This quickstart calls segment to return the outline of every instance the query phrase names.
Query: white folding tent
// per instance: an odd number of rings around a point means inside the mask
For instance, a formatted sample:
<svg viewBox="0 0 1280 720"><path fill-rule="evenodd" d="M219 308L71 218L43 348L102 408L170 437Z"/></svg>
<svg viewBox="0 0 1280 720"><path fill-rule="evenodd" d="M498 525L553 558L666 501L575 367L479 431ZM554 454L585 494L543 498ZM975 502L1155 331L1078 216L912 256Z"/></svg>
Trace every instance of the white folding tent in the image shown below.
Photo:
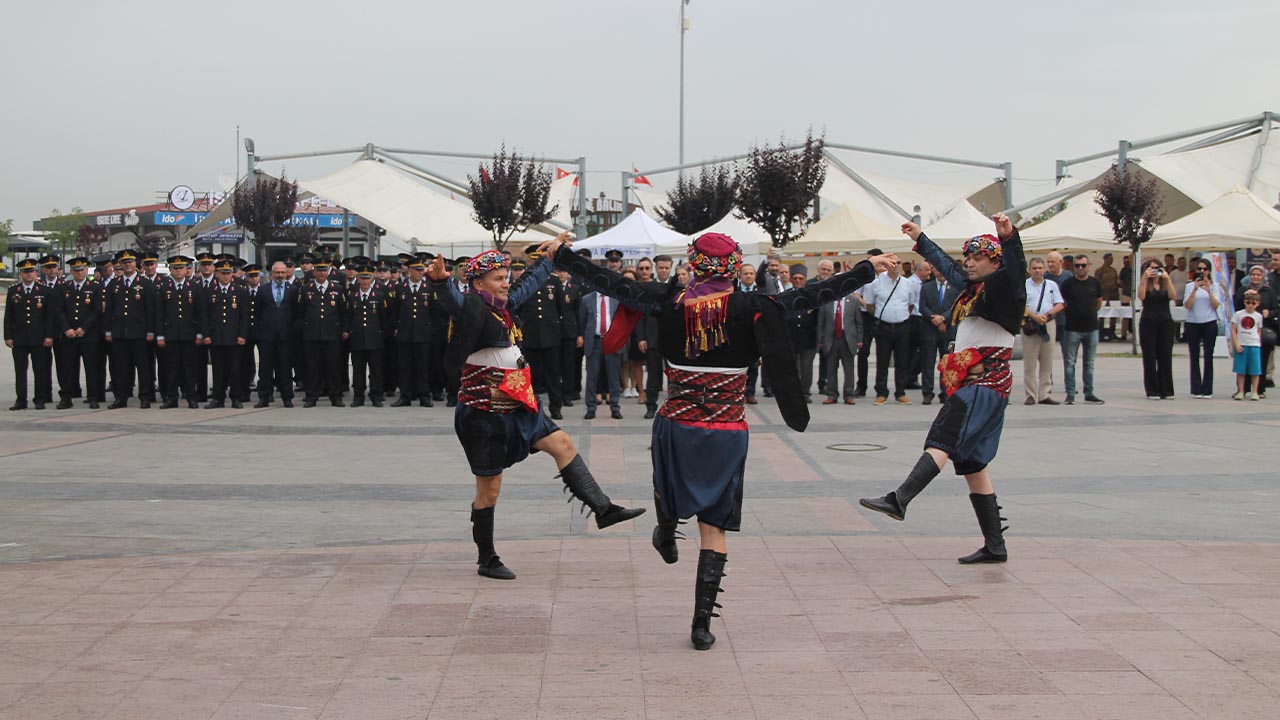
<svg viewBox="0 0 1280 720"><path fill-rule="evenodd" d="M909 252L912 246L911 241L902 235L898 227L878 222L861 214L850 204L845 204L810 227L804 236L786 246L786 254L863 254L875 247L887 252Z"/></svg>
<svg viewBox="0 0 1280 720"><path fill-rule="evenodd" d="M771 238L759 227L749 221L736 217L736 209L711 226L691 234L691 238L695 238L706 232L713 232L727 235L739 243L745 256L749 257L767 254L772 244Z"/></svg>
<svg viewBox="0 0 1280 720"><path fill-rule="evenodd" d="M359 160L330 175L316 179L298 181L299 187L331 200L352 212L366 218L401 238L417 240L416 248L450 255L471 254L493 246L492 234L473 219L471 208L460 202L443 196L384 163L372 160ZM522 233L516 233L509 240L513 247L544 241L556 233L548 228L532 228Z"/></svg>
<svg viewBox="0 0 1280 720"><path fill-rule="evenodd" d="M925 225L942 217L958 202L985 192L995 183L946 185L926 183L871 173L858 170L858 175L907 212L913 212L918 205ZM907 218L839 169L829 164L826 181L819 194L823 207L836 207L849 205L860 214L882 225L896 228Z"/></svg>
<svg viewBox="0 0 1280 720"><path fill-rule="evenodd" d="M977 235L994 232L994 225L991 219L976 209L966 200L958 201L940 220L922 228L927 236L949 253L961 253L964 242Z"/></svg>
<svg viewBox="0 0 1280 720"><path fill-rule="evenodd" d="M1106 218L1099 214L1091 192L1072 199L1065 209L1043 222L1020 232L1026 252L1041 252L1057 250L1117 251L1118 246L1114 239L1114 232Z"/></svg>
<svg viewBox="0 0 1280 720"><path fill-rule="evenodd" d="M652 257L657 254L674 252L682 253L688 244L689 238L658 223L642 210L636 210L612 228L586 239L575 242L573 246L575 250L587 249L592 251L593 257L602 257L604 253L610 250L618 250L622 252L625 259L637 259L643 257Z"/></svg>
<svg viewBox="0 0 1280 720"><path fill-rule="evenodd" d="M1157 228L1151 240L1143 246L1143 250L1156 249L1235 250L1254 248L1280 248L1280 213L1243 187L1238 185L1198 211L1168 225Z"/></svg>

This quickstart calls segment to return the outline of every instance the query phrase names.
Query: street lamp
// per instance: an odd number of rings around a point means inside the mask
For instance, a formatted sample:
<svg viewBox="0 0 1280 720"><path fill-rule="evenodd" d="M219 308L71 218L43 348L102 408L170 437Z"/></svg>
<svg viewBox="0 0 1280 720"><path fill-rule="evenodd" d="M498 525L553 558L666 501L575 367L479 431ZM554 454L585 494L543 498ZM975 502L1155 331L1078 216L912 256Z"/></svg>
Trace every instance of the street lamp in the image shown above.
<svg viewBox="0 0 1280 720"><path fill-rule="evenodd" d="M680 63L679 96L679 165L684 166L684 53L685 35L689 28L689 21L685 15L685 9L690 0L680 0L681 21L680 30ZM683 166L679 172L679 177L683 177Z"/></svg>

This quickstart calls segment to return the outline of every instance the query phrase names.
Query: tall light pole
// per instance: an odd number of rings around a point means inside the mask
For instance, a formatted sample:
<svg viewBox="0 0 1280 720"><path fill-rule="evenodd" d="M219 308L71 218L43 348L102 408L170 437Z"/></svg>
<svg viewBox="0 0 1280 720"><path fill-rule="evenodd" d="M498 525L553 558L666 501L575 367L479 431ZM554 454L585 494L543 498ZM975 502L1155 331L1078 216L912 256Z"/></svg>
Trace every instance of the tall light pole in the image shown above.
<svg viewBox="0 0 1280 720"><path fill-rule="evenodd" d="M689 28L689 21L685 16L685 9L690 0L680 0L681 21L680 30L680 55L679 102L679 153L678 164L684 166L684 54L685 35ZM682 179L684 170L680 169L679 175Z"/></svg>

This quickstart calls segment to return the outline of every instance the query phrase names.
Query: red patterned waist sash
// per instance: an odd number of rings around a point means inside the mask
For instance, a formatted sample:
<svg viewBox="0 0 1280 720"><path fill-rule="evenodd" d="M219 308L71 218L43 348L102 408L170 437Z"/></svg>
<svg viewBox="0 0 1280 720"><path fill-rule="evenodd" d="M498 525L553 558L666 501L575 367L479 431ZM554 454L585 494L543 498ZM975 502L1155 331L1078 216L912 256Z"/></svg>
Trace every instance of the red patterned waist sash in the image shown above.
<svg viewBox="0 0 1280 720"><path fill-rule="evenodd" d="M668 380L668 398L657 414L669 419L685 423L700 422L718 423L741 422L745 420L745 401L746 375L709 372L691 371L667 367L665 373Z"/></svg>
<svg viewBox="0 0 1280 720"><path fill-rule="evenodd" d="M1012 389L1012 376L1010 362L1012 355L1012 348L1004 347L975 347L951 353L944 356L938 365L939 377L944 388L949 394L966 385L977 385L990 388L1007 398Z"/></svg>
<svg viewBox="0 0 1280 720"><path fill-rule="evenodd" d="M538 410L536 397L532 389L530 368L511 369L464 364L458 394L459 403L475 409L499 413L510 413L526 408L536 412Z"/></svg>

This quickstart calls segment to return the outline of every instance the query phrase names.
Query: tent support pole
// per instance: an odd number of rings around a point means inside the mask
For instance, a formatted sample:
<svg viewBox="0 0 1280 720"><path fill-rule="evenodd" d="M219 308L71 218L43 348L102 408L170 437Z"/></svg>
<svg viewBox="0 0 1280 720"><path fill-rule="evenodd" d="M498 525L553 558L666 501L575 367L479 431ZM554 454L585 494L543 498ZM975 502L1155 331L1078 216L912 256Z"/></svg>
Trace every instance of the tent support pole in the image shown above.
<svg viewBox="0 0 1280 720"><path fill-rule="evenodd" d="M1252 160L1246 184L1246 187L1252 192L1254 188L1258 171L1262 162L1264 153L1272 123L1272 113L1268 112L1263 114L1263 121L1261 125L1258 140Z"/></svg>
<svg viewBox="0 0 1280 720"><path fill-rule="evenodd" d="M586 216L587 176L587 163L585 155L576 159L578 167L578 210L577 217L574 227L574 232L577 238L585 238L587 229Z"/></svg>
<svg viewBox="0 0 1280 720"><path fill-rule="evenodd" d="M899 214L906 220L911 220L912 214L906 211L872 184L853 170L849 166L824 149L824 155L830 163L864 189Z"/></svg>
<svg viewBox="0 0 1280 720"><path fill-rule="evenodd" d="M1004 162L1001 167L1004 178L1004 204L1006 208L1013 206L1013 167L1012 162Z"/></svg>
<svg viewBox="0 0 1280 720"><path fill-rule="evenodd" d="M621 219L625 220L628 215L628 205L629 189L632 178L632 173L624 170L621 174L621 193L620 195L622 204L621 208Z"/></svg>

